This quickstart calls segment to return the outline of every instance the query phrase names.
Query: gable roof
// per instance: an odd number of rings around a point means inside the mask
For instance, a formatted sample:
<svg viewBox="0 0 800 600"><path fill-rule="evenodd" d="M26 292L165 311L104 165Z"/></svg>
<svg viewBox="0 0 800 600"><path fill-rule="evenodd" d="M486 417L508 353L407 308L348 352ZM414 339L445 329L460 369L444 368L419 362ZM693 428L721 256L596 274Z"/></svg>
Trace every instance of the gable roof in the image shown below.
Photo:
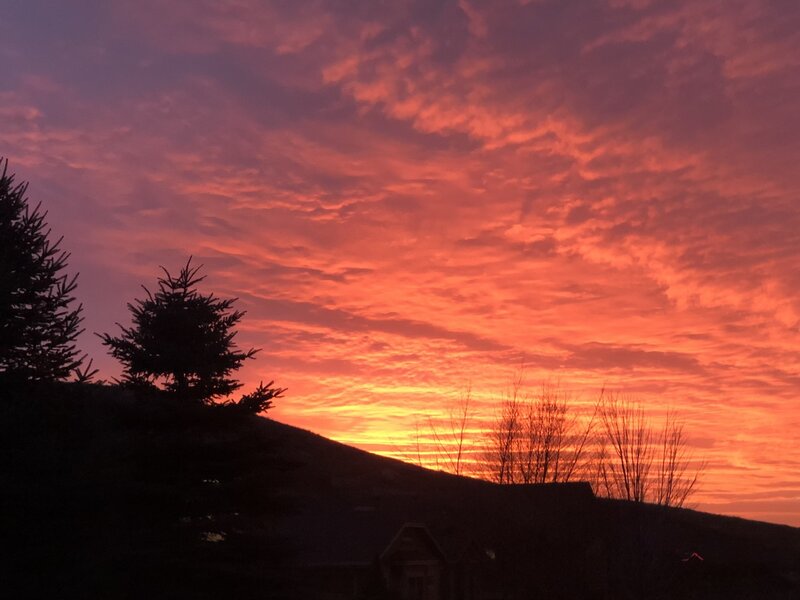
<svg viewBox="0 0 800 600"><path fill-rule="evenodd" d="M408 531L413 531L424 538L429 547L438 558L443 561L447 562L447 557L437 541L425 525L420 523L405 523L398 531L394 537L380 555L381 560L388 558L400 547L404 537Z"/></svg>

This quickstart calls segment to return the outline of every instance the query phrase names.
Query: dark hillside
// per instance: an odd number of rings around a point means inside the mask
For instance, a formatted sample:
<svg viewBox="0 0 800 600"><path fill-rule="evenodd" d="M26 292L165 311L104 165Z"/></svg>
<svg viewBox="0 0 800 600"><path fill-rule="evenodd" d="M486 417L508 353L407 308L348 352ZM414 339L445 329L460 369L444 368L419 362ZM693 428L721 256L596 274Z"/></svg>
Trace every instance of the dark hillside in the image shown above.
<svg viewBox="0 0 800 600"><path fill-rule="evenodd" d="M263 427L297 465L290 475L297 513L286 521L302 554L304 538L314 549L310 560L355 553L351 546L370 547L369 535L384 539L404 522L424 522L444 546L460 547L472 541L493 549L508 593L521 588L554 597L603 597L585 590L600 587L609 598L800 598L800 529L698 512L595 498L579 484L566 486L505 486L434 472L363 452L298 429L267 420Z"/></svg>
<svg viewBox="0 0 800 600"><path fill-rule="evenodd" d="M286 543L268 530L270 518L288 509L275 497L287 468L259 427L261 420L232 412L200 406L180 406L160 398L140 399L112 387L63 385L55 389L27 390L22 397L3 402L1 423L3 444L2 479L5 540L14 550L11 563L4 565L2 588L16 591L13 597L156 598L282 597L284 579L279 573Z"/></svg>
<svg viewBox="0 0 800 600"><path fill-rule="evenodd" d="M111 387L66 385L8 396L1 405L3 537L13 551L0 584L18 597L150 598L279 598L354 597L333 593L346 569L367 573L357 597L389 598L378 580L369 580L381 555L410 523L407 535L451 565L451 582L442 595L468 597L453 581L471 575L484 597L529 598L800 598L800 530L694 512L595 499L586 485L502 486L430 471L358 450L293 427L219 407L183 406L158 398L140 398Z"/></svg>
<svg viewBox="0 0 800 600"><path fill-rule="evenodd" d="M671 509L612 500L598 500L598 517L608 549L608 565L611 588L619 590L621 597L668 598L800 598L800 529L683 509Z"/></svg>

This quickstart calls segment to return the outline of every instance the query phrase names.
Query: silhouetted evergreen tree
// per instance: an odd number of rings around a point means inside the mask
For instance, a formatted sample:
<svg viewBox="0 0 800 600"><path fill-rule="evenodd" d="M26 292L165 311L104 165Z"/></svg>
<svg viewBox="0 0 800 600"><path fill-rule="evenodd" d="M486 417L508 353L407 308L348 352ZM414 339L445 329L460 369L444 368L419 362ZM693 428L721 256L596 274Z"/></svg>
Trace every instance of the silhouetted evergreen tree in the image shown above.
<svg viewBox="0 0 800 600"><path fill-rule="evenodd" d="M273 407L272 400L280 397L287 388L281 388L273 387L275 381L271 381L266 385L260 382L258 387L252 392L248 394L244 394L235 404L236 407L248 413L256 414L264 412Z"/></svg>
<svg viewBox="0 0 800 600"><path fill-rule="evenodd" d="M50 232L45 221L47 213L40 211L40 204L31 211L26 198L27 183L15 183L13 174L8 173L8 161L0 159L2 170L0 177L0 377L7 380L36 381L48 381L66 379L83 361L75 345L75 340L82 331L80 327L82 306L71 309L77 276L68 277L63 271L67 265L68 253L60 249L61 237L53 244L48 239Z"/></svg>
<svg viewBox="0 0 800 600"><path fill-rule="evenodd" d="M242 385L230 376L245 360L253 357L258 350L239 351L232 342L236 333L233 329L245 313L231 308L236 299L219 299L212 294L203 296L194 287L206 277L197 276L201 267L191 267L191 258L176 277L163 268L164 276L158 279L158 289L154 294L144 287L147 297L127 305L133 316L133 325L129 329L118 324L122 332L120 338L105 334L99 335L112 355L124 364L124 381L134 385L159 385L177 398L205 402L227 395Z"/></svg>

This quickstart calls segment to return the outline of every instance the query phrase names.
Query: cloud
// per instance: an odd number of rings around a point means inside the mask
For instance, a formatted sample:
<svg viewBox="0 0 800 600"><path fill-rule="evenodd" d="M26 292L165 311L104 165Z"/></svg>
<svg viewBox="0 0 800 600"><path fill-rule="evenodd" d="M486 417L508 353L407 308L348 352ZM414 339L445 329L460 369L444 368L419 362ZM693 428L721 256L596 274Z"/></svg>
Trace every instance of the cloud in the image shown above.
<svg viewBox="0 0 800 600"><path fill-rule="evenodd" d="M266 298L251 300L251 315L257 318L267 317L275 321L292 321L321 326L341 332L380 332L407 337L441 339L454 341L469 349L483 352L508 350L507 346L490 339L467 332L450 330L432 323L388 316L366 317L338 309L333 309L311 303L286 300L277 300Z"/></svg>
<svg viewBox="0 0 800 600"><path fill-rule="evenodd" d="M598 343L590 343L577 347L568 347L569 353L567 364L573 367L590 370L630 369L647 368L670 371L674 370L697 374L702 374L703 370L696 357L682 353L649 350Z"/></svg>

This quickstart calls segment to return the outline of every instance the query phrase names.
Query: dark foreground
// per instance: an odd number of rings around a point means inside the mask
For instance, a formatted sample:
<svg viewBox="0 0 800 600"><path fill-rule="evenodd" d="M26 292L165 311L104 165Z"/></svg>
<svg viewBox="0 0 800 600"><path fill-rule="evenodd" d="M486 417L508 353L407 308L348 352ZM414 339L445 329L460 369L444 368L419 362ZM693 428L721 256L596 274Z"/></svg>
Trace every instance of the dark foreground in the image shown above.
<svg viewBox="0 0 800 600"><path fill-rule="evenodd" d="M595 499L587 486L500 486L429 471L369 454L269 420L218 407L181 406L161 398L137 398L113 387L66 385L16 393L6 389L0 411L2 522L5 553L0 584L6 598L479 598L728 598L800 599L800 533L798 529L694 512Z"/></svg>

